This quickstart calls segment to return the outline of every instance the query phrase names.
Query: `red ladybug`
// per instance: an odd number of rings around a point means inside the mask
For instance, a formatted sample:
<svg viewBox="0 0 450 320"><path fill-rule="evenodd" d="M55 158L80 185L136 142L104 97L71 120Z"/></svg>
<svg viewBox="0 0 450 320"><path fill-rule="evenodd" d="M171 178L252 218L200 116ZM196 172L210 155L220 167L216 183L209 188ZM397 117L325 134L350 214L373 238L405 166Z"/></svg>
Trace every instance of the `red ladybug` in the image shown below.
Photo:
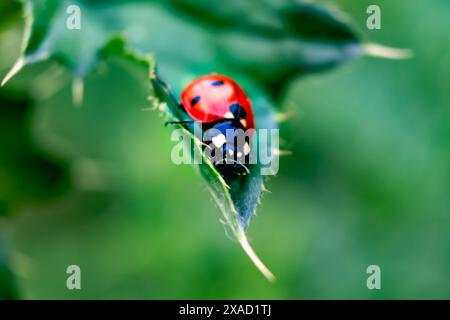
<svg viewBox="0 0 450 320"><path fill-rule="evenodd" d="M249 172L247 165L249 161L251 140L248 136L244 143L238 143L237 132L244 132L248 129L254 129L255 125L253 111L251 105L251 101L240 86L232 79L222 75L212 74L199 77L190 83L183 91L181 95L181 106L185 111L193 120L202 124L203 130L214 129L215 134L204 137L203 141L207 143L213 143L215 147L219 150L221 157L216 158L213 162L220 170L222 174L236 174L241 175Z"/></svg>
<svg viewBox="0 0 450 320"><path fill-rule="evenodd" d="M190 83L183 91L181 95L182 105L187 113L195 120L203 123L207 123L224 120L239 120L245 129L254 129L254 118L250 100L240 86L232 79L222 75L212 74L199 77Z"/></svg>

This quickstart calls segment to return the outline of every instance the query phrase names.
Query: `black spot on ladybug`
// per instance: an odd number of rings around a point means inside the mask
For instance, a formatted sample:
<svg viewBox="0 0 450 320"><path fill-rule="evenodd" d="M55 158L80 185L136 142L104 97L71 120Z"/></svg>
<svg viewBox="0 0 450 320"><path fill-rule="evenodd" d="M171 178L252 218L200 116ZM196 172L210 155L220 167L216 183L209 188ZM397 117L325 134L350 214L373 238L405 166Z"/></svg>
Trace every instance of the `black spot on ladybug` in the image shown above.
<svg viewBox="0 0 450 320"><path fill-rule="evenodd" d="M225 82L220 80L218 81L212 82L211 85L214 86L222 86L224 83Z"/></svg>
<svg viewBox="0 0 450 320"><path fill-rule="evenodd" d="M193 106L200 101L200 96L195 96L191 101L191 106Z"/></svg>
<svg viewBox="0 0 450 320"><path fill-rule="evenodd" d="M234 116L237 119L245 119L247 115L246 111L245 110L240 104L236 103L231 105L230 104L229 110L230 108L230 111Z"/></svg>

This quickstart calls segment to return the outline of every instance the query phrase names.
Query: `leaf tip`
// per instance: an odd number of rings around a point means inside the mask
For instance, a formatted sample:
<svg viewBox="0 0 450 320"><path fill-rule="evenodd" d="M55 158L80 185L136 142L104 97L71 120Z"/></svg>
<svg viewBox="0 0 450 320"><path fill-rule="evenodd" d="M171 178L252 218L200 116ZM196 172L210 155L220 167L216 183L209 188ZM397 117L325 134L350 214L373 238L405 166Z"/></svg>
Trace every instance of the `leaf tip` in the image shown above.
<svg viewBox="0 0 450 320"><path fill-rule="evenodd" d="M375 43L368 43L363 46L364 52L368 55L374 57L390 59L407 59L413 57L413 51L410 49L401 49L385 46Z"/></svg>
<svg viewBox="0 0 450 320"><path fill-rule="evenodd" d="M274 275L264 264L256 254L253 249L249 243L245 233L242 228L240 228L237 237L239 242L246 253L251 260L254 264L267 280L273 283L276 281L276 277Z"/></svg>
<svg viewBox="0 0 450 320"><path fill-rule="evenodd" d="M2 80L0 86L2 87L13 77L24 67L25 63L25 59L22 57L20 58L19 58L13 66L5 76Z"/></svg>

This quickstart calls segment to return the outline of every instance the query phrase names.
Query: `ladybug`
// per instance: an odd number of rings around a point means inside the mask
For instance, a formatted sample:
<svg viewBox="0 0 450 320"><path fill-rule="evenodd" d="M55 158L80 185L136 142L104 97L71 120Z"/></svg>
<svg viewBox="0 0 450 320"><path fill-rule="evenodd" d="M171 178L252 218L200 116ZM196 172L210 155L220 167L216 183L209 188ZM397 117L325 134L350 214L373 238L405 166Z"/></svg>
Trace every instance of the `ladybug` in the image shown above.
<svg viewBox="0 0 450 320"><path fill-rule="evenodd" d="M222 175L244 175L249 173L248 165L250 157L250 151L252 131L247 129L255 129L255 124L251 101L247 96L243 89L232 79L223 75L211 74L197 78L187 85L181 94L181 102L180 106L193 122L197 122L201 124L202 128L206 132L203 138L204 145L209 145L213 147L214 151L213 157L210 157L213 163L219 170ZM244 134L244 139L239 139L238 134L248 132L251 134Z"/></svg>
<svg viewBox="0 0 450 320"><path fill-rule="evenodd" d="M222 75L212 74L199 77L188 84L181 94L182 105L191 118L202 123L210 123L218 121L229 121L240 122L241 126L246 129L254 129L254 118L250 100L240 86L232 79Z"/></svg>

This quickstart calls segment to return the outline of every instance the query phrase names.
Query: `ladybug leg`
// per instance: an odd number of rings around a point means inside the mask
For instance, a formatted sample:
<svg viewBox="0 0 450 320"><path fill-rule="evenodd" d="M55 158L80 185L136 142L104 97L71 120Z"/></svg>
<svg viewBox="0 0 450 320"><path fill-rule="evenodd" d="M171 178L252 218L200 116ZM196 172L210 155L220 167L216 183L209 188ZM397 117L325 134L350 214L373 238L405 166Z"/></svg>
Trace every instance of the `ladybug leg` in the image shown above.
<svg viewBox="0 0 450 320"><path fill-rule="evenodd" d="M184 104L179 103L178 106L179 110L183 112L183 113L187 115L187 113L183 105Z"/></svg>
<svg viewBox="0 0 450 320"><path fill-rule="evenodd" d="M165 122L165 126L167 127L169 125L178 125L191 124L195 122L194 120L184 120L180 121L169 121Z"/></svg>

